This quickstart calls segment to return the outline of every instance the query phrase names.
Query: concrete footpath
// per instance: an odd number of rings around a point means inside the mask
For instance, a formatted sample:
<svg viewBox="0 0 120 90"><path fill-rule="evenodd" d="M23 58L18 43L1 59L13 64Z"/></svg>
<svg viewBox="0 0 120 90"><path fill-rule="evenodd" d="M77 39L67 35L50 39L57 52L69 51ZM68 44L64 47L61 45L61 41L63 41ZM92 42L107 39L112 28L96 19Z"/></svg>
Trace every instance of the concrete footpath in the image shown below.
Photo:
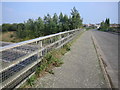
<svg viewBox="0 0 120 90"><path fill-rule="evenodd" d="M106 82L103 76L103 73L100 66L99 62L91 37L91 31L86 31L75 41L71 47L71 51L70 51L64 55L63 59L64 63L61 67L57 67L53 69L54 73L55 73L54 75L50 74L46 74L45 76L39 79L35 82L34 88L106 88L107 86Z"/></svg>

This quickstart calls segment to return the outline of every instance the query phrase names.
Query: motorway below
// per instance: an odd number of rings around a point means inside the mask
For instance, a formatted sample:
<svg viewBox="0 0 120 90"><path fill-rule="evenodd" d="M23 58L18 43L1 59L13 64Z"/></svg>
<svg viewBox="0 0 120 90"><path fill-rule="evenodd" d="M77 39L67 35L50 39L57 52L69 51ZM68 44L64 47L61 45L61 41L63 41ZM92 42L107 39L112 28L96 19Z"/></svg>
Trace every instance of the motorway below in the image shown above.
<svg viewBox="0 0 120 90"><path fill-rule="evenodd" d="M118 35L117 34L113 34L108 32L104 32L96 30L92 30L92 32L98 44L106 59L105 62L107 66L107 67L111 67L107 69L109 70L107 70L109 75L113 82L113 85L116 87L118 87Z"/></svg>

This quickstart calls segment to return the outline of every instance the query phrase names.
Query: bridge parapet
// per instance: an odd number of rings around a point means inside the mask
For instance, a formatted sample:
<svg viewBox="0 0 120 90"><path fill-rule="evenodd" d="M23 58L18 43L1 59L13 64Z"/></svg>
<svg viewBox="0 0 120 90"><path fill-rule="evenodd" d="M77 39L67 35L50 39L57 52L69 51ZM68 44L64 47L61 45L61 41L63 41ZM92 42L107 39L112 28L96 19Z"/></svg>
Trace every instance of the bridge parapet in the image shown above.
<svg viewBox="0 0 120 90"><path fill-rule="evenodd" d="M83 29L77 29L73 30L62 32L59 33L46 36L37 38L30 40L25 41L17 43L13 43L9 45L3 46L5 47L0 47L0 54L2 54L2 57L0 58L0 62L2 65L0 72L0 80L1 88L7 88L5 87L13 88L18 84L32 73L36 70L35 69L36 65L40 62L42 57L46 54L53 49L56 49L61 47L70 41L77 35L79 34L79 32Z"/></svg>

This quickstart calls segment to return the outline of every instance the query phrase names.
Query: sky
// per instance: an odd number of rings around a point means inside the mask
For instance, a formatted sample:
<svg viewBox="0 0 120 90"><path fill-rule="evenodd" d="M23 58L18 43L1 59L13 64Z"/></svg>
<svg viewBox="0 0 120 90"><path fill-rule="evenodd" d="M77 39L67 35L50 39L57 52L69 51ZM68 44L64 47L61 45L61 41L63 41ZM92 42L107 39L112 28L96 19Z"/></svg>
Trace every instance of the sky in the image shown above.
<svg viewBox="0 0 120 90"><path fill-rule="evenodd" d="M0 22L1 23L20 23L25 21L29 19L29 18L34 19L38 19L36 18L41 17L43 18L48 12L50 15L54 15L52 14L57 13L59 15L61 11L64 14L70 15L71 9L75 6L77 10L78 10L80 14L83 19L83 23L86 24L92 23L91 24L99 23L107 18L110 18L110 22L113 23L118 23L118 2L2 2L2 22Z"/></svg>

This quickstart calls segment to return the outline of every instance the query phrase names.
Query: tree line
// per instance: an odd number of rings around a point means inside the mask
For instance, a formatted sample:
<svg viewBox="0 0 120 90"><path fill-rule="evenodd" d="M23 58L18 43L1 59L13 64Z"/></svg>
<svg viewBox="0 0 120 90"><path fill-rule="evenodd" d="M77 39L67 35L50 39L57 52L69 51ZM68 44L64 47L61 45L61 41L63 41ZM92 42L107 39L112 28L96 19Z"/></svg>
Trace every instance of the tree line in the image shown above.
<svg viewBox="0 0 120 90"><path fill-rule="evenodd" d="M110 19L108 18L106 18L106 20L101 22L99 30L105 31L109 31L110 27Z"/></svg>
<svg viewBox="0 0 120 90"><path fill-rule="evenodd" d="M69 17L68 15L62 13L62 11L59 15L59 17L55 12L53 16L52 16L49 14L48 13L45 17L44 15L44 18L38 17L38 19L34 20L33 19L29 19L25 22L24 23L20 23L16 24L17 23L11 24L2 24L2 32L11 31L16 31L16 35L17 37L22 39L26 38L30 39L32 38L36 38L38 37L47 35L56 33L61 32L68 30L77 29L75 28L80 28L82 25L82 21L83 21L77 9L74 7L75 8L71 9L71 13Z"/></svg>

